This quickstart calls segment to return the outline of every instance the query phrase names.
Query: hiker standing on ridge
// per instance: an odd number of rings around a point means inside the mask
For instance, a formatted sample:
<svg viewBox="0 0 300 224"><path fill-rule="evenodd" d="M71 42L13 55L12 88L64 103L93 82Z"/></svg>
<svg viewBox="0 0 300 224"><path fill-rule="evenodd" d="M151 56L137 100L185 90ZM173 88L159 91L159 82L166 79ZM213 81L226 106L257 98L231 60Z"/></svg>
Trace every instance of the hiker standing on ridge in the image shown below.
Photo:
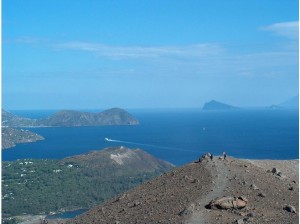
<svg viewBox="0 0 300 224"><path fill-rule="evenodd" d="M227 156L226 153L226 152L223 152L223 157L225 161Z"/></svg>

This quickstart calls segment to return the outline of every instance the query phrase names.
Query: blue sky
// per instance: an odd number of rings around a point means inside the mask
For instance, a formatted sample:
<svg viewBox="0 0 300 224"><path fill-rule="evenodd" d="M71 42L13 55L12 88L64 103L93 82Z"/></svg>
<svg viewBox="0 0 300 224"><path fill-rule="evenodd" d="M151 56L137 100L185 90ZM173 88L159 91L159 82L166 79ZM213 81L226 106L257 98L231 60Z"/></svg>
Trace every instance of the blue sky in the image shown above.
<svg viewBox="0 0 300 224"><path fill-rule="evenodd" d="M168 0L161 1L131 0L118 1L108 0L54 0L48 1L26 0L2 0L2 107L6 109L91 109L117 107L128 108L159 108L202 107L203 103L213 99L238 106L265 106L278 103L298 94L298 69L299 59L298 41L299 35L298 8L298 0L255 0L247 1L233 0L229 1L195 0L184 1Z"/></svg>

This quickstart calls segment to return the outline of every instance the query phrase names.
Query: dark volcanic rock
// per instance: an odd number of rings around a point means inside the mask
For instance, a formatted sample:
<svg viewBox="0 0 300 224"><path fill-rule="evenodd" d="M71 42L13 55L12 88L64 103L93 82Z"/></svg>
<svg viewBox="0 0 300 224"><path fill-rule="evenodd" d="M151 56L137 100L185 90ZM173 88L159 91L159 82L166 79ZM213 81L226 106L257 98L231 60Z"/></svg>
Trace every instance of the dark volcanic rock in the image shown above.
<svg viewBox="0 0 300 224"><path fill-rule="evenodd" d="M266 194L262 192L261 192L257 195L261 197L266 197Z"/></svg>
<svg viewBox="0 0 300 224"><path fill-rule="evenodd" d="M290 205L286 205L284 208L285 210L292 213L296 213L296 210L294 206Z"/></svg>
<svg viewBox="0 0 300 224"><path fill-rule="evenodd" d="M200 157L198 161L199 162L207 161L212 160L213 157L211 153L206 153Z"/></svg>

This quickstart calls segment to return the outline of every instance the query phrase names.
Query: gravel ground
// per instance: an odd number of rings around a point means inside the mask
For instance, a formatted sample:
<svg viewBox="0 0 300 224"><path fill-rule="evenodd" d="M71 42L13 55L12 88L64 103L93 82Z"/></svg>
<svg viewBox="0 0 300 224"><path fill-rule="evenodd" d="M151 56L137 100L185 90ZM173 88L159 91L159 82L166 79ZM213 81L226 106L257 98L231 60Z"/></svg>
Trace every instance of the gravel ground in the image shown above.
<svg viewBox="0 0 300 224"><path fill-rule="evenodd" d="M79 224L98 223L196 223L257 223L261 224L268 223L298 223L299 217L298 213L299 201L299 184L298 180L299 170L298 171L299 164L298 160L285 161L265 160L239 160L228 156L226 160L216 158L212 161L208 158L199 163L191 163L173 170L153 180L139 186L105 203L74 219L67 222ZM241 209L215 210L207 209L205 206L212 200L224 196L229 196L236 197L243 196L247 198L248 202L245 208ZM293 205L296 209L296 213L289 212L283 208L287 205ZM275 174L271 172L274 167L282 172Z"/></svg>

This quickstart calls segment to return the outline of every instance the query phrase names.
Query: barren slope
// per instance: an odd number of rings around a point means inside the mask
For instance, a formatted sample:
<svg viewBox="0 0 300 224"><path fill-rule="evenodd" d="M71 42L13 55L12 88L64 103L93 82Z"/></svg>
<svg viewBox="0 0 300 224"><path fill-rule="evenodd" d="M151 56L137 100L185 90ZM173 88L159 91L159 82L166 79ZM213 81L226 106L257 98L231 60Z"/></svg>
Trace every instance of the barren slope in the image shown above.
<svg viewBox="0 0 300 224"><path fill-rule="evenodd" d="M216 158L211 162L208 158L200 163L192 163L182 167L177 168L172 171L142 185L101 205L90 211L66 223L201 223L276 223L298 223L298 213L290 213L283 208L287 205L292 205L298 210L299 202L298 165L298 161L275 161L269 160L267 162L240 160L229 157L226 161ZM248 202L245 208L239 209L219 210L221 209L212 210L204 207L214 198L228 196L236 197L243 196L247 198ZM266 171L275 167L283 172L279 175Z"/></svg>

